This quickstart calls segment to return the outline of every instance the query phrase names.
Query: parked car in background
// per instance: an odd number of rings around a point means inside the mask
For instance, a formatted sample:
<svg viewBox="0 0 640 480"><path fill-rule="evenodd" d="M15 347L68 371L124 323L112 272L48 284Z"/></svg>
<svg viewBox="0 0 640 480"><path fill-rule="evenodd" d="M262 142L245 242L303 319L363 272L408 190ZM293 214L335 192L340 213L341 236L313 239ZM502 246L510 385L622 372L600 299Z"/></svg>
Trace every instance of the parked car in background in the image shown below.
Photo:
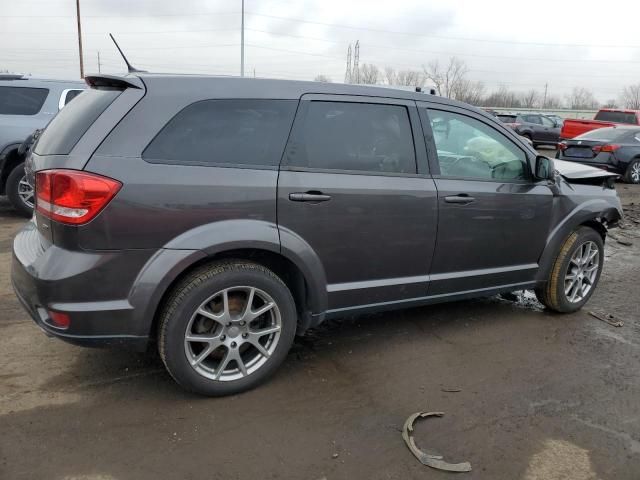
<svg viewBox="0 0 640 480"><path fill-rule="evenodd" d="M0 195L6 195L15 209L24 216L31 216L33 209L33 190L25 179L24 168L25 154L30 142L24 143L36 130L44 128L60 109L85 89L86 85L80 81L43 80L19 75L0 74Z"/></svg>
<svg viewBox="0 0 640 480"><path fill-rule="evenodd" d="M613 127L601 128L587 132L572 139L562 141L558 146L557 158L600 168L620 174L625 182L636 184L640 183L640 127L618 125Z"/></svg>
<svg viewBox="0 0 640 480"><path fill-rule="evenodd" d="M208 395L233 394L253 387L271 375L285 358L294 338L327 318L469 298L531 288L546 306L556 312L575 312L587 302L596 287L604 260L603 244L606 233L621 218L621 206L609 172L541 157L495 118L467 104L427 94L367 86L245 78L141 74L122 77L87 76L91 89L63 110L42 133L27 161L28 179L36 188L36 214L13 241L12 281L18 298L36 323L49 334L82 345L128 345L144 350L153 342L173 379L189 390Z"/></svg>
<svg viewBox="0 0 640 480"><path fill-rule="evenodd" d="M520 135L528 139L534 147L541 145L557 145L560 135L560 128L555 121L549 118L544 115L532 113L524 113L520 114L499 114L498 117L505 125L513 129Z"/></svg>
<svg viewBox="0 0 640 480"><path fill-rule="evenodd" d="M557 127L562 127L564 123L564 119L561 117L557 115L553 114L543 113L542 115L554 121Z"/></svg>
<svg viewBox="0 0 640 480"><path fill-rule="evenodd" d="M601 109L596 114L593 120L575 119L567 119L565 120L560 133L561 140L571 139L583 134L591 130L619 125L640 125L640 111L636 110L620 109Z"/></svg>

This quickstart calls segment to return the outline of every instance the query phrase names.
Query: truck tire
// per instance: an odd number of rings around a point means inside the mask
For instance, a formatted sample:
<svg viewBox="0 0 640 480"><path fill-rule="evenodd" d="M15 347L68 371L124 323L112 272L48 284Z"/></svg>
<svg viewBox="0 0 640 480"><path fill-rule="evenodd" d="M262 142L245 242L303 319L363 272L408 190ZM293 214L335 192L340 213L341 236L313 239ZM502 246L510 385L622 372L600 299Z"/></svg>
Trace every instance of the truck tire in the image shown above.
<svg viewBox="0 0 640 480"><path fill-rule="evenodd" d="M569 235L563 244L556 258L546 284L535 291L538 300L551 310L560 313L570 313L579 310L590 298L598 283L604 262L604 242L600 234L590 227L581 227Z"/></svg>
<svg viewBox="0 0 640 480"><path fill-rule="evenodd" d="M34 193L33 189L26 181L26 177L23 162L14 167L7 178L6 191L9 201L17 212L22 216L29 218L33 215L34 203Z"/></svg>
<svg viewBox="0 0 640 480"><path fill-rule="evenodd" d="M214 263L199 268L187 276L172 290L160 314L159 321L158 349L163 362L174 380L187 390L203 395L218 396L234 394L253 388L272 375L284 360L293 342L297 325L297 312L295 303L290 291L280 278L262 265L241 260Z"/></svg>

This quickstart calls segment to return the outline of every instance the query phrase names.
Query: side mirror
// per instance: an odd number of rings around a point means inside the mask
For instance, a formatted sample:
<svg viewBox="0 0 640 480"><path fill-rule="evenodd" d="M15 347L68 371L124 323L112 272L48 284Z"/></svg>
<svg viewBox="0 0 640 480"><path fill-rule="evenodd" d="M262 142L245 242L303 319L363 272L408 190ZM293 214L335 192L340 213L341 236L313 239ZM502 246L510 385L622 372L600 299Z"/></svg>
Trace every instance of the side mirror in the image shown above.
<svg viewBox="0 0 640 480"><path fill-rule="evenodd" d="M536 179L541 180L550 180L554 179L555 175L555 171L554 167L553 160L545 156L540 155L536 157L535 166L535 170L534 175Z"/></svg>

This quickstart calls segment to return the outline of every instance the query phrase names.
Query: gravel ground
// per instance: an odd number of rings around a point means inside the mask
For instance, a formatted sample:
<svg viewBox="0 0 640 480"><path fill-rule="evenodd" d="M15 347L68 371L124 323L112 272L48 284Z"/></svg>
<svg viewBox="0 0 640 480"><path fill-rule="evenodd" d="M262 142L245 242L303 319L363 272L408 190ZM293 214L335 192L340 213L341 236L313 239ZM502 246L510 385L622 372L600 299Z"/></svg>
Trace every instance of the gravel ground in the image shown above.
<svg viewBox="0 0 640 480"><path fill-rule="evenodd" d="M640 476L640 231L640 188L618 185L627 213L625 228L615 231L606 248L607 261L598 291L583 311L562 317L545 312L530 294L521 294L517 302L491 298L350 318L328 323L297 342L278 374L268 384L243 395L211 400L186 394L173 383L156 356L118 351L83 349L44 336L22 311L12 293L9 280L11 238L23 222L0 200L0 479L78 479L93 480L289 478L302 479L444 479L452 476L420 465L403 444L400 429L407 416L418 410L444 411L446 416L416 425L416 443L442 453L448 461L470 460L474 470L455 478L544 480L595 479L637 480ZM624 327L615 328L588 315L589 309L613 313L624 320Z"/></svg>

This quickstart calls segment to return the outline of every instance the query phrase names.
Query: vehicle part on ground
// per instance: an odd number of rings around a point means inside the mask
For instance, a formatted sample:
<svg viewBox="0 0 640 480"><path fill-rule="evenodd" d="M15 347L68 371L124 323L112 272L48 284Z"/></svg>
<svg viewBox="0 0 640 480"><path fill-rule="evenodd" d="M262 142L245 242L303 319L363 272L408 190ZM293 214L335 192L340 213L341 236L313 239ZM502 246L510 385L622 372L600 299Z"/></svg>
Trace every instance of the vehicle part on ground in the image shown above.
<svg viewBox="0 0 640 480"><path fill-rule="evenodd" d="M470 462L450 463L443 460L443 456L437 455L431 455L424 452L417 446L413 435L414 431L413 426L418 418L439 417L445 416L443 412L416 412L407 418L404 424L402 432L402 436L407 446L414 456L424 465L431 467L435 469L453 472L468 472L472 470Z"/></svg>
<svg viewBox="0 0 640 480"><path fill-rule="evenodd" d="M17 212L21 215L28 218L32 216L34 207L34 189L27 180L24 168L24 163L21 163L12 170L7 179L6 190L8 199Z"/></svg>
<svg viewBox="0 0 640 480"><path fill-rule="evenodd" d="M604 244L602 236L591 227L582 227L569 235L562 246L555 260L549 279L544 287L536 289L537 298L548 308L559 313L567 313L577 311L585 304L592 294L599 279L602 269L604 254L603 248Z"/></svg>
<svg viewBox="0 0 640 480"><path fill-rule="evenodd" d="M161 315L160 321L159 350L164 363L176 381L189 390L206 395L226 395L252 388L267 378L284 359L293 341L296 322L295 304L287 287L273 272L259 265L240 261L229 261L205 266L195 271L176 286Z"/></svg>
<svg viewBox="0 0 640 480"><path fill-rule="evenodd" d="M604 314L599 312L591 311L588 313L595 318L615 327L620 327L624 326L624 322L611 314Z"/></svg>

